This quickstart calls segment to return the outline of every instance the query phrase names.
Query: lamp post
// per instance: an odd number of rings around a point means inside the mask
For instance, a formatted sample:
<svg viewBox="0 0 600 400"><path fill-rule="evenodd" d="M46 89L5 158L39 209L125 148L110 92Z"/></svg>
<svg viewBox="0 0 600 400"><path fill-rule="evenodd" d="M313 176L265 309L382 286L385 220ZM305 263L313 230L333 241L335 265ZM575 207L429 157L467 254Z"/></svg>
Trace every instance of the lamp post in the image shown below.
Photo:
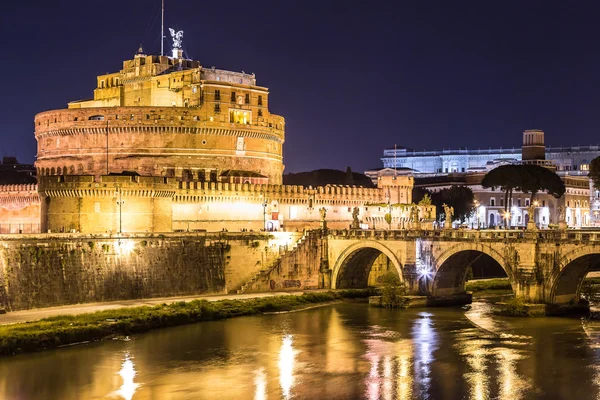
<svg viewBox="0 0 600 400"><path fill-rule="evenodd" d="M268 204L266 198L263 201L262 205L263 209L263 231L266 231L266 208Z"/></svg>
<svg viewBox="0 0 600 400"><path fill-rule="evenodd" d="M505 222L505 226L508 230L510 227L510 223L511 213L508 211L506 211L504 215Z"/></svg>
<svg viewBox="0 0 600 400"><path fill-rule="evenodd" d="M474 203L476 215L476 221L477 229L479 229L479 207L480 205L478 200L475 200Z"/></svg>
<svg viewBox="0 0 600 400"><path fill-rule="evenodd" d="M117 203L119 207L119 232L118 230L119 236L122 232L122 206L124 202L123 200L122 202L122 192L120 186L117 186L117 190L119 198L117 202Z"/></svg>

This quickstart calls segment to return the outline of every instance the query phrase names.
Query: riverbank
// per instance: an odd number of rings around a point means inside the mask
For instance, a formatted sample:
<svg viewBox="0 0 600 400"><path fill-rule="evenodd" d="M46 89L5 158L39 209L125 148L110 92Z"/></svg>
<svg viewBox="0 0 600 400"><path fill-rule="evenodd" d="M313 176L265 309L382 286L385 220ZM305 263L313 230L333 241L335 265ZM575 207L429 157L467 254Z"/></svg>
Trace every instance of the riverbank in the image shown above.
<svg viewBox="0 0 600 400"><path fill-rule="evenodd" d="M473 293L473 298L482 300L485 299L495 299L513 295L513 290L508 278L498 278L496 279L472 280L465 283L465 290Z"/></svg>
<svg viewBox="0 0 600 400"><path fill-rule="evenodd" d="M373 292L366 290L306 293L302 295L288 295L239 300L224 300L218 301L196 300L151 306L122 308L76 315L63 315L46 318L38 321L0 326L0 355L12 355L25 352L30 352L95 341L117 336L124 336L159 328L257 314L297 310L317 304L346 299L367 297Z"/></svg>

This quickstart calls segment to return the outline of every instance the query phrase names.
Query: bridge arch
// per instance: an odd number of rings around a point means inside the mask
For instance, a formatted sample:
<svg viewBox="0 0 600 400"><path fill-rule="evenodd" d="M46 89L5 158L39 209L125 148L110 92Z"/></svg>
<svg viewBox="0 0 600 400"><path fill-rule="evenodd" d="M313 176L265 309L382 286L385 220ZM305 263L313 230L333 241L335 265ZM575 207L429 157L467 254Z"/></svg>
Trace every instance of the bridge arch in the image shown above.
<svg viewBox="0 0 600 400"><path fill-rule="evenodd" d="M383 254L390 260L402 281L402 265L394 253L390 249L379 242L372 240L358 242L346 248L338 257L334 265L331 283L333 289L354 288L360 288L367 287L369 274L373 264L378 257Z"/></svg>
<svg viewBox="0 0 600 400"><path fill-rule="evenodd" d="M514 292L513 278L513 274L508 262L500 253L489 246L472 243L460 243L443 252L433 260L434 274L431 282L428 286L431 295L435 297L440 296L448 296L465 292L465 280L468 268L478 262L486 263L491 261L501 268L508 277Z"/></svg>
<svg viewBox="0 0 600 400"><path fill-rule="evenodd" d="M579 301L581 288L587 274L594 269L600 268L600 248L587 246L582 247L567 254L560 259L560 269L554 278L549 300L551 304L566 304Z"/></svg>

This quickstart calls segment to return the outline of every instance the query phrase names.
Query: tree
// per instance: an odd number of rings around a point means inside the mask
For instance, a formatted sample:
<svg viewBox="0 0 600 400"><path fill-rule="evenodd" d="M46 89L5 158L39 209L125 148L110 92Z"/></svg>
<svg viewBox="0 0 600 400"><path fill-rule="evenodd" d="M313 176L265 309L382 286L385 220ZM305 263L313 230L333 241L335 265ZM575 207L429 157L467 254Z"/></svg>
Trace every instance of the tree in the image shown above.
<svg viewBox="0 0 600 400"><path fill-rule="evenodd" d="M544 191L558 199L563 196L566 190L564 183L560 177L556 173L549 169L536 165L519 165L521 172L519 176L521 180L519 186L523 193L529 193L531 203L533 201L537 193L541 191Z"/></svg>
<svg viewBox="0 0 600 400"><path fill-rule="evenodd" d="M593 182L594 186L596 189L600 189L600 156L593 159L590 164L590 168L589 170L588 177L590 177Z"/></svg>
<svg viewBox="0 0 600 400"><path fill-rule="evenodd" d="M430 194L432 204L436 206L436 214L438 218L444 213L443 203L454 208L454 219L463 222L470 216L473 211L474 195L471 189L465 186L454 185L449 188L436 192Z"/></svg>
<svg viewBox="0 0 600 400"><path fill-rule="evenodd" d="M494 190L499 187L504 193L504 200L505 212L508 212L508 208L511 200L512 200L512 194L514 190L519 190L522 179L520 176L520 169L521 165L516 165L510 164L508 165L503 165L493 169L486 174L483 179L481 184L483 188L490 188Z"/></svg>
<svg viewBox="0 0 600 400"><path fill-rule="evenodd" d="M385 222L388 224L388 229L391 229L392 216L389 212L384 215Z"/></svg>

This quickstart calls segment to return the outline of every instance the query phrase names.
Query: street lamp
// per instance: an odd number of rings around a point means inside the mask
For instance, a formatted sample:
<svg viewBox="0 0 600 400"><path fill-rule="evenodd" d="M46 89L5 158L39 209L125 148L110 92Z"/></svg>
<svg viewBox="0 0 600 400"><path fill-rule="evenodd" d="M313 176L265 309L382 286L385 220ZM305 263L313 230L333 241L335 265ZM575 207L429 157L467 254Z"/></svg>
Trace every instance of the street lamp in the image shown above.
<svg viewBox="0 0 600 400"><path fill-rule="evenodd" d="M507 228L508 230L509 226L511 217L511 213L508 211L507 210L504 214L504 219L506 220L505 225Z"/></svg>
<svg viewBox="0 0 600 400"><path fill-rule="evenodd" d="M263 231L266 231L266 208L268 204L266 199L265 197L262 203L263 211ZM263 197L261 194L261 198Z"/></svg>
<svg viewBox="0 0 600 400"><path fill-rule="evenodd" d="M122 199L122 194L120 186L117 186L117 190L119 197L119 201L118 199L117 204L119 207L119 234L123 233L122 232L122 206L124 203L124 201Z"/></svg>
<svg viewBox="0 0 600 400"><path fill-rule="evenodd" d="M479 209L480 205L478 200L475 200L474 203L476 215L476 219L477 229L479 229Z"/></svg>

